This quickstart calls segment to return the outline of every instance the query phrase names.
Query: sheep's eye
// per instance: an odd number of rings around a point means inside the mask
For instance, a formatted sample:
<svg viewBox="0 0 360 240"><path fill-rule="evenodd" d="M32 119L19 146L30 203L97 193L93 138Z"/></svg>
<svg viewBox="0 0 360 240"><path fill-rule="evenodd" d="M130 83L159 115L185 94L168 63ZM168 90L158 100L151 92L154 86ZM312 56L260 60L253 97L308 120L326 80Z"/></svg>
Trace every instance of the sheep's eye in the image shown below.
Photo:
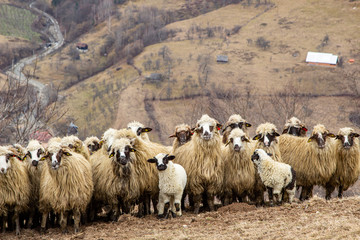
<svg viewBox="0 0 360 240"><path fill-rule="evenodd" d="M109 158L112 158L114 156L114 152L112 152L109 156Z"/></svg>
<svg viewBox="0 0 360 240"><path fill-rule="evenodd" d="M210 126L209 129L212 133L212 130L213 132L214 126Z"/></svg>
<svg viewBox="0 0 360 240"><path fill-rule="evenodd" d="M230 126L232 129L237 127L237 124L233 123L231 124L230 125Z"/></svg>
<svg viewBox="0 0 360 240"><path fill-rule="evenodd" d="M246 141L246 139L243 135L241 138L242 141Z"/></svg>
<svg viewBox="0 0 360 240"><path fill-rule="evenodd" d="M42 161L43 161L47 158L43 157L39 160Z"/></svg>

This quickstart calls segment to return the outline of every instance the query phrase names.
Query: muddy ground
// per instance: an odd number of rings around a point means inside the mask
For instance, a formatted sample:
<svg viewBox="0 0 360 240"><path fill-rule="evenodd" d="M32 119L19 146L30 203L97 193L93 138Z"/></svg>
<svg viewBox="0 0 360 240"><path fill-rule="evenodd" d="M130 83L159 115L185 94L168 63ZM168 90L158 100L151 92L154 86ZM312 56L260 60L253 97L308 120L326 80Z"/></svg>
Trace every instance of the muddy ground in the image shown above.
<svg viewBox="0 0 360 240"><path fill-rule="evenodd" d="M159 220L154 215L143 218L139 218L129 215L122 215L116 223L95 222L82 227L80 234L72 234L74 228L69 227L70 234L62 234L58 228L49 229L47 234L41 235L35 230L22 229L21 239L141 239L223 239L339 239L360 239L360 197L346 197L342 199L334 199L327 201L321 197L316 196L302 203L298 202L274 207L257 207L243 203L235 203L231 205L219 208L217 212L209 212L196 215L186 212L182 217L173 219ZM16 239L14 232L0 235L0 239Z"/></svg>

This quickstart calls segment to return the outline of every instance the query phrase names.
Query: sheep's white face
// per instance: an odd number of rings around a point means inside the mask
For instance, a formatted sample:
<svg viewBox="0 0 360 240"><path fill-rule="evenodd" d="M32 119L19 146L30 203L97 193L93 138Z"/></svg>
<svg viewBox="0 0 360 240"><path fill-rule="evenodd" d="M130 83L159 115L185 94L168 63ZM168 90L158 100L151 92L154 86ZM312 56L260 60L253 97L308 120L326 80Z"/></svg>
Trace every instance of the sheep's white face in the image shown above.
<svg viewBox="0 0 360 240"><path fill-rule="evenodd" d="M253 138L253 140L257 140L261 142L262 142L265 147L269 147L274 143L276 144L277 142L276 137L277 137L280 135L276 132L274 131L270 133L267 132L258 134Z"/></svg>
<svg viewBox="0 0 360 240"><path fill-rule="evenodd" d="M136 151L135 149L131 147L130 140L126 139L118 139L114 142L114 146L111 150L111 154L110 152L109 158L111 158L116 162L122 165L125 165L131 160L130 155L131 152L135 152Z"/></svg>
<svg viewBox="0 0 360 240"><path fill-rule="evenodd" d="M148 159L148 162L152 163L156 163L157 167L157 168L159 171L163 171L167 169L167 165L171 159L172 160L175 159L175 156L162 153L157 154L154 158L150 159Z"/></svg>
<svg viewBox="0 0 360 240"><path fill-rule="evenodd" d="M359 136L359 134L352 132L348 133L337 134L336 139L340 140L344 149L350 149L354 144L354 138L360 137Z"/></svg>
<svg viewBox="0 0 360 240"><path fill-rule="evenodd" d="M251 160L257 165L259 165L266 155L267 156L269 155L262 149L256 149L251 157Z"/></svg>
<svg viewBox="0 0 360 240"><path fill-rule="evenodd" d="M31 150L33 151L28 151L26 155L24 160L26 159L29 163L36 167L37 165L38 167L39 161L45 160L44 159L44 153L43 149L39 148L41 149Z"/></svg>
<svg viewBox="0 0 360 240"><path fill-rule="evenodd" d="M198 127L198 131L200 135L200 137L204 140L208 141L208 140L212 139L214 132L214 130L215 126L210 123L205 122L205 123L200 124Z"/></svg>
<svg viewBox="0 0 360 240"><path fill-rule="evenodd" d="M52 152L49 152L47 157L50 159L51 163L51 168L54 170L58 170L60 168L62 160L63 157L68 156L72 156L72 155L68 150L64 149L60 149Z"/></svg>
<svg viewBox="0 0 360 240"><path fill-rule="evenodd" d="M326 145L326 141L328 138L329 137L335 137L335 135L331 133L326 132L320 133L322 132L315 132L317 133L313 133L313 135L309 138L308 142L315 140L317 144L319 149L324 149Z"/></svg>
<svg viewBox="0 0 360 240"><path fill-rule="evenodd" d="M134 126L128 126L128 129L132 130L132 132L138 136L139 136L143 133L146 133L152 131L152 129L148 127Z"/></svg>
<svg viewBox="0 0 360 240"><path fill-rule="evenodd" d="M7 171L10 167L11 169L11 163L10 159L11 155L9 154L5 154L7 155L0 155L0 174L6 174Z"/></svg>

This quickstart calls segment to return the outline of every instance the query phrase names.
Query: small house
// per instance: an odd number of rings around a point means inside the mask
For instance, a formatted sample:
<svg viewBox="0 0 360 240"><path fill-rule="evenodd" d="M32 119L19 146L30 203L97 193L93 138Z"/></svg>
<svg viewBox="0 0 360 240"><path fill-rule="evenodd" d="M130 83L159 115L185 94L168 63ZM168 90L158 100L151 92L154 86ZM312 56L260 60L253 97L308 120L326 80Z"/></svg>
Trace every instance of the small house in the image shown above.
<svg viewBox="0 0 360 240"><path fill-rule="evenodd" d="M76 46L77 50L81 51L82 52L86 52L88 49L88 45L85 43L77 43Z"/></svg>
<svg viewBox="0 0 360 240"><path fill-rule="evenodd" d="M50 132L51 131L45 130L40 130L36 131L30 134L30 139L34 139L39 141L43 143L47 143L53 136Z"/></svg>
<svg viewBox="0 0 360 240"><path fill-rule="evenodd" d="M306 63L307 63L310 65L315 65L326 66L335 67L337 64L338 60L338 56L330 53L311 52L308 52L306 59Z"/></svg>
<svg viewBox="0 0 360 240"><path fill-rule="evenodd" d="M218 55L217 58L217 62L220 63L228 63L228 56L224 55Z"/></svg>
<svg viewBox="0 0 360 240"><path fill-rule="evenodd" d="M158 73L151 73L150 75L145 77L145 79L146 81L151 83L160 82L164 79L163 78L162 74Z"/></svg>

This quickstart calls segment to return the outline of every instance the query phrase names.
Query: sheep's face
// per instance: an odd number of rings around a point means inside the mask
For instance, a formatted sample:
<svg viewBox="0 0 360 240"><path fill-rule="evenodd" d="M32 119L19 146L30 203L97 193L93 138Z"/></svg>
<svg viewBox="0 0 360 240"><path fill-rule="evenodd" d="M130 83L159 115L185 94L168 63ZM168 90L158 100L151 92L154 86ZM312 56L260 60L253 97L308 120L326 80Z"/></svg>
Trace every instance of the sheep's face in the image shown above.
<svg viewBox="0 0 360 240"><path fill-rule="evenodd" d="M134 134L135 133L138 137L139 136L143 133L146 133L152 131L152 128L147 127L133 126L129 126L128 129L132 130Z"/></svg>
<svg viewBox="0 0 360 240"><path fill-rule="evenodd" d="M237 128L244 130L246 130L246 128L253 126L249 123L245 122L236 122L238 123L233 123L229 124L226 128L230 128L231 130ZM226 130L225 128L224 130Z"/></svg>
<svg viewBox="0 0 360 240"><path fill-rule="evenodd" d="M354 138L360 137L359 136L359 134L353 132L346 134L338 134L335 138L342 142L342 145L344 149L349 149L353 146L354 142Z"/></svg>
<svg viewBox="0 0 360 240"><path fill-rule="evenodd" d="M159 171L163 171L167 169L167 165L171 159L172 160L176 158L175 157L174 155L170 155L162 153L160 153L153 158L146 160L151 163L156 163L157 168Z"/></svg>
<svg viewBox="0 0 360 240"><path fill-rule="evenodd" d="M40 149L31 150L33 151L28 151L24 158L24 160L27 160L32 166L37 167L39 163L39 161L41 161L45 160L45 153L43 148L38 148Z"/></svg>
<svg viewBox="0 0 360 240"><path fill-rule="evenodd" d="M309 130L306 127L302 126L291 126L287 128L286 127L283 131L283 134L287 134L285 133L295 136L305 136L307 131Z"/></svg>
<svg viewBox="0 0 360 240"><path fill-rule="evenodd" d="M230 136L229 142L227 142L225 146L226 146L231 143L232 146L234 151L239 152L241 151L246 143L250 142L243 131L239 129L232 131L231 135Z"/></svg>
<svg viewBox="0 0 360 240"><path fill-rule="evenodd" d="M95 152L101 148L101 146L100 142L96 141L91 142L88 146L87 146L90 152L90 153L94 153Z"/></svg>
<svg viewBox="0 0 360 240"><path fill-rule="evenodd" d="M204 122L200 124L197 124L196 132L198 133L203 140L207 141L211 139L212 139L216 130L220 130L221 129L221 125L217 123L208 122Z"/></svg>
<svg viewBox="0 0 360 240"><path fill-rule="evenodd" d="M126 139L119 139L114 142L114 146L111 150L111 155L110 153L109 158L111 158L117 163L123 165L125 165L131 160L130 153L136 151L135 149L131 147L130 140Z"/></svg>
<svg viewBox="0 0 360 240"><path fill-rule="evenodd" d="M260 133L255 136L254 136L253 140L257 140L262 143L266 147L270 147L272 143L277 143L277 141L276 137L280 136L279 135L276 131L272 131L271 133L266 132L264 133Z"/></svg>
<svg viewBox="0 0 360 240"><path fill-rule="evenodd" d="M308 142L312 142L314 141L316 142L319 149L324 149L326 144L326 140L330 137L334 138L335 136L334 134L326 132L316 132L312 134L312 135L308 140Z"/></svg>
<svg viewBox="0 0 360 240"><path fill-rule="evenodd" d="M11 167L11 163L10 159L11 157L15 157L15 155L10 153L6 153L8 154L0 155L0 174L6 174L9 168L10 169Z"/></svg>
<svg viewBox="0 0 360 240"><path fill-rule="evenodd" d="M251 157L251 160L257 165L259 165L264 158L270 156L271 156L273 155L266 152L262 149L256 149Z"/></svg>
<svg viewBox="0 0 360 240"><path fill-rule="evenodd" d="M51 164L51 168L54 170L58 170L61 165L62 159L67 156L72 156L71 152L70 154L70 149L64 148L62 148L57 151L49 152L48 151L47 158L50 159Z"/></svg>
<svg viewBox="0 0 360 240"><path fill-rule="evenodd" d="M186 127L186 129L176 129L176 130L175 134L171 135L170 138L172 137L176 137L181 146L182 145L183 145L189 141L190 141L192 136L193 132L192 132L190 127Z"/></svg>

